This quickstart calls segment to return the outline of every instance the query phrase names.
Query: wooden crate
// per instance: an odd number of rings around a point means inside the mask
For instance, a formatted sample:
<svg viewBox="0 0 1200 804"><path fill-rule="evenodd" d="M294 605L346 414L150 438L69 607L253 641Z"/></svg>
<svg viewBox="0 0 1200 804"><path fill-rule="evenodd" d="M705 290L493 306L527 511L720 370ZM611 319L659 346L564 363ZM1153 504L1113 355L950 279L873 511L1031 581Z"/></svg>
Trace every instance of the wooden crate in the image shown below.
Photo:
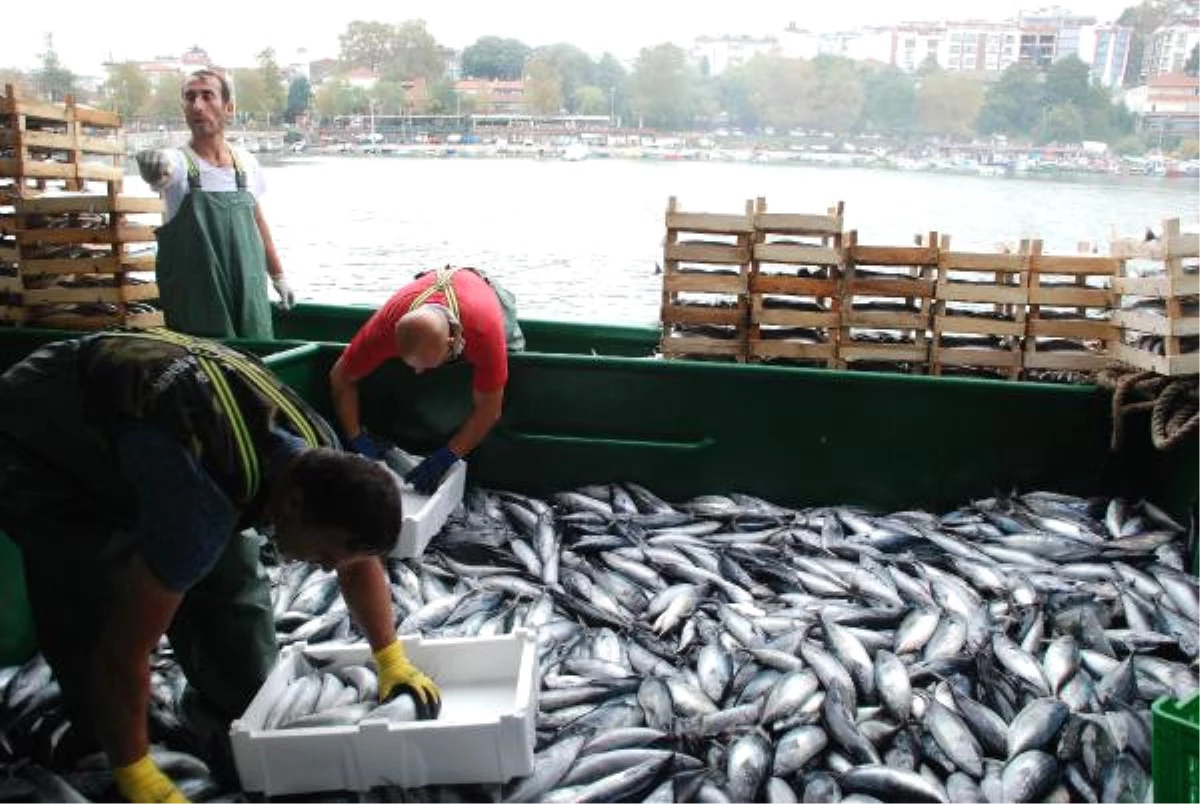
<svg viewBox="0 0 1200 804"><path fill-rule="evenodd" d="M1089 255L1056 256L1043 254L1041 240L1033 240L1029 248L1029 300L1024 343L1023 376L1030 379L1052 378L1055 372L1091 373L1109 365L1112 359L1110 352L1117 336L1117 327L1110 317L1115 302L1111 280L1121 272L1122 260L1113 257Z"/></svg>
<svg viewBox="0 0 1200 804"><path fill-rule="evenodd" d="M754 218L755 234L749 280L750 318L748 353L751 358L764 361L783 360L820 365L833 368L840 367L837 348L840 322L844 206L840 201L823 215L768 212L764 198L757 199Z"/></svg>
<svg viewBox="0 0 1200 804"><path fill-rule="evenodd" d="M1197 341L1200 337L1200 316L1197 311L1200 296L1200 234L1181 234L1178 218L1163 222L1162 260L1147 260L1150 266L1140 265L1140 261L1126 262L1127 271L1135 266L1150 269L1137 276L1118 276L1112 280L1118 300L1113 318L1119 332L1114 351L1115 359L1131 366L1169 376L1194 375L1200 372L1200 354L1197 350Z"/></svg>
<svg viewBox="0 0 1200 804"><path fill-rule="evenodd" d="M68 191L82 190L87 182L103 182L120 186L124 177L123 162L127 151L118 114L78 105L70 97L62 104L47 103L19 98L14 85L8 84L0 101L0 177L35 181L38 189L44 188L47 181L61 181Z"/></svg>
<svg viewBox="0 0 1200 804"><path fill-rule="evenodd" d="M950 238L944 235L940 244L938 271L933 304L932 339L930 354L930 372L935 375L951 373L970 373L1018 379L1022 370L1023 340L1028 299L1028 265L1027 244L1022 244L1021 254L955 252L950 249Z"/></svg>
<svg viewBox="0 0 1200 804"><path fill-rule="evenodd" d="M680 211L676 197L670 197L666 214L661 315L662 336L661 351L665 357L698 356L716 356L731 357L742 363L746 357L748 321L748 280L753 241L753 202L747 200L744 214L693 213Z"/></svg>
<svg viewBox="0 0 1200 804"><path fill-rule="evenodd" d="M839 358L850 368L879 368L922 372L927 369L929 357L929 334L939 258L937 232L930 233L927 240L915 246L865 246L858 243L857 231L852 230L847 237L844 251L845 269L840 307Z"/></svg>

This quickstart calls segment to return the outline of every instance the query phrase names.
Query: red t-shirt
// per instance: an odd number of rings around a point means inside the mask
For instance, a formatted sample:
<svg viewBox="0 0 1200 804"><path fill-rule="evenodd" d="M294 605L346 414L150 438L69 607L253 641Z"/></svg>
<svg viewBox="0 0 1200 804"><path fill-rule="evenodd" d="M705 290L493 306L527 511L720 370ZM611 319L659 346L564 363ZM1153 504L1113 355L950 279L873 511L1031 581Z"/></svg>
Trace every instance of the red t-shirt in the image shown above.
<svg viewBox="0 0 1200 804"><path fill-rule="evenodd" d="M456 271L451 280L457 298L464 342L462 358L473 367L473 391L484 393L501 390L507 382L507 350L503 313L495 293L487 281L473 271L464 269ZM366 323L356 334L342 354L343 365L352 380L357 381L370 374L386 360L397 356L395 329L397 321L408 312L413 300L436 280L436 271L431 271L398 290ZM447 306L444 292L436 292L427 301Z"/></svg>

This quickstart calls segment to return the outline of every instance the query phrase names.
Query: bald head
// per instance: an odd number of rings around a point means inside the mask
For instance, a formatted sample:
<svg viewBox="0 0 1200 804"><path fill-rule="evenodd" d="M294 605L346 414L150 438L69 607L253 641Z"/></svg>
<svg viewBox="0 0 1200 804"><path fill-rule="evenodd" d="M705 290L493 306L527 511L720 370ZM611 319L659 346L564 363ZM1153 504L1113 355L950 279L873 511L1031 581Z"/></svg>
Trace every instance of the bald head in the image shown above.
<svg viewBox="0 0 1200 804"><path fill-rule="evenodd" d="M454 341L449 321L436 307L422 306L402 316L396 324L395 335L398 356L418 373L441 365L450 356Z"/></svg>

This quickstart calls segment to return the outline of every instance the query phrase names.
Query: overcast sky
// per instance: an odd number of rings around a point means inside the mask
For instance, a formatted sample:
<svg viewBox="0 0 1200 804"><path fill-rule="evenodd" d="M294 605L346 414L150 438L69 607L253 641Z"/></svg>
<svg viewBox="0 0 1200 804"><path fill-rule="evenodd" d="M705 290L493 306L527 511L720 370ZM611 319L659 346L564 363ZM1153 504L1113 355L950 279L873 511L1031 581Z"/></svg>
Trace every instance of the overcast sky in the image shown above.
<svg viewBox="0 0 1200 804"><path fill-rule="evenodd" d="M484 34L515 38L533 46L568 41L597 57L606 50L625 60L636 56L640 48L670 41L683 45L703 34L769 34L794 21L798 27L821 32L907 20L962 19L1001 20L1050 3L1007 0L839 0L817 4L809 0L608 0L540 2L521 0L349 0L327 4L263 2L259 0L204 0L198 3L128 2L112 4L90 0L55 0L44 9L36 2L7 2L0 26L0 66L29 70L39 67L48 32L63 65L77 74L97 74L103 61L149 60L158 55L177 55L195 44L206 50L216 64L227 67L254 66L256 53L273 46L280 61L290 61L300 47L306 49L309 58L337 57L339 36L353 20L394 23L423 18L431 34L444 45L462 49ZM1133 0L1081 0L1063 5L1071 11L1112 22Z"/></svg>

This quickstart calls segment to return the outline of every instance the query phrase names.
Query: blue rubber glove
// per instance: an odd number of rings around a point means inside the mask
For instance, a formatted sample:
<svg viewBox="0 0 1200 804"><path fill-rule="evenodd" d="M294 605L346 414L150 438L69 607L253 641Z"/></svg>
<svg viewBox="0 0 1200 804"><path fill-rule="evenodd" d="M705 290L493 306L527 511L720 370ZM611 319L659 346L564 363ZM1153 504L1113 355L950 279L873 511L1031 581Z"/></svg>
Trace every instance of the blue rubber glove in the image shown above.
<svg viewBox="0 0 1200 804"><path fill-rule="evenodd" d="M430 495L435 491L444 475L459 459L447 446L443 446L429 455L405 476L405 481L410 483L419 494Z"/></svg>
<svg viewBox="0 0 1200 804"><path fill-rule="evenodd" d="M347 447L352 451L369 459L376 460L382 460L386 446L373 436L366 429L362 429L356 436L347 442Z"/></svg>

